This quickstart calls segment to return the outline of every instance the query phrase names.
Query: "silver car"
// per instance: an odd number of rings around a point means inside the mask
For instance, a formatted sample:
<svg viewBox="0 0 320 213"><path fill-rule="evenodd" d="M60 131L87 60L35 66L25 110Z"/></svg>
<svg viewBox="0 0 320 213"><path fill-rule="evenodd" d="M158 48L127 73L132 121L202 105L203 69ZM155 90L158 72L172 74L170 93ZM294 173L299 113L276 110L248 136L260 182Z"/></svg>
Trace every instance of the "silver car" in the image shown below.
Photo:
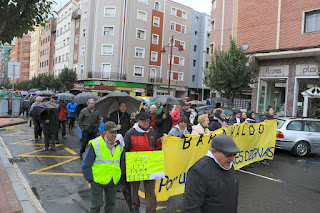
<svg viewBox="0 0 320 213"><path fill-rule="evenodd" d="M295 155L300 157L305 156L312 153L320 153L320 119L302 118L278 118L277 134L276 141L276 148L282 149L290 151Z"/></svg>

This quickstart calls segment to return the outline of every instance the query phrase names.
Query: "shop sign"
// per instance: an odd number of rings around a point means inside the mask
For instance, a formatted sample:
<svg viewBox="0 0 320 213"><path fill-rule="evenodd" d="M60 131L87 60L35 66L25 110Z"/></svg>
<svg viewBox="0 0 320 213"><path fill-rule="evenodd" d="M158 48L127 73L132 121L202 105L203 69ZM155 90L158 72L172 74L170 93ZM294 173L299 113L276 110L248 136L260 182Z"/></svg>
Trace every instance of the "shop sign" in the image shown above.
<svg viewBox="0 0 320 213"><path fill-rule="evenodd" d="M84 82L84 85L90 85L101 86L99 85L104 86L115 86L115 82L109 81L88 81Z"/></svg>
<svg viewBox="0 0 320 213"><path fill-rule="evenodd" d="M301 65L297 65L296 68L296 72L297 74L295 75L304 76L318 76L318 73L319 69L317 65L303 64Z"/></svg>
<svg viewBox="0 0 320 213"><path fill-rule="evenodd" d="M260 67L260 76L270 77L287 76L288 74L288 70L289 66L287 65L285 66L264 66Z"/></svg>
<svg viewBox="0 0 320 213"><path fill-rule="evenodd" d="M134 92L143 93L145 92L145 89L143 88L134 88Z"/></svg>
<svg viewBox="0 0 320 213"><path fill-rule="evenodd" d="M76 88L80 87L84 87L84 85L82 84L75 84L74 87Z"/></svg>

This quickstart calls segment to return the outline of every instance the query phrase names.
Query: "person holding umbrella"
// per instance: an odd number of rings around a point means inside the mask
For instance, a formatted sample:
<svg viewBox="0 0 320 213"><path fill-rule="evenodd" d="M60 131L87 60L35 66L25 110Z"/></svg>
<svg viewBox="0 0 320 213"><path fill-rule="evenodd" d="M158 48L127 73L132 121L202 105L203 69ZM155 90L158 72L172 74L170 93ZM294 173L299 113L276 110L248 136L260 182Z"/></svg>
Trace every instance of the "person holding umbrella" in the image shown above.
<svg viewBox="0 0 320 213"><path fill-rule="evenodd" d="M95 103L94 99L89 99L87 102L87 107L81 110L80 114L78 118L79 125L83 132L82 133L82 143L79 155L81 160L83 155L83 154L89 141L95 138L96 138L98 129L100 125L100 117L95 110Z"/></svg>
<svg viewBox="0 0 320 213"><path fill-rule="evenodd" d="M35 106L39 105L42 101L42 97L38 96L36 99L36 102L33 103L30 108L30 115L29 120L32 120L34 125L34 141L38 141L39 137L41 138L42 132L42 128L40 124L40 119L39 115L33 114L33 110Z"/></svg>
<svg viewBox="0 0 320 213"><path fill-rule="evenodd" d="M163 136L163 134L168 134L171 129L172 125L173 125L173 121L171 115L170 116L171 105L167 104L164 104L161 112L155 116L155 124L157 127L157 138L159 138Z"/></svg>
<svg viewBox="0 0 320 213"><path fill-rule="evenodd" d="M51 145L51 151L56 151L55 146L57 138L56 138L59 125L58 114L58 110L56 107L55 109L51 108L47 108L42 112L40 114L40 120L43 126L44 138L45 146L45 150L48 150L49 148L50 143ZM51 102L46 102L49 103Z"/></svg>

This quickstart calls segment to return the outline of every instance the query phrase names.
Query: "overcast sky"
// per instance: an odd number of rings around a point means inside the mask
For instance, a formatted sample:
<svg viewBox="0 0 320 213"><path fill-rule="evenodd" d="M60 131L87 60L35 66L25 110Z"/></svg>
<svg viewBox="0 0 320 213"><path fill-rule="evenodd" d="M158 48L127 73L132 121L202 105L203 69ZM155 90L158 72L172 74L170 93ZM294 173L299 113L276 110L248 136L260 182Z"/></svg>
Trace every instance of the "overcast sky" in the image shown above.
<svg viewBox="0 0 320 213"><path fill-rule="evenodd" d="M192 8L200 12L205 12L209 15L210 15L211 5L211 0L173 0L179 3L183 4ZM53 8L57 11L69 1L70 0L55 0L57 3L57 5Z"/></svg>

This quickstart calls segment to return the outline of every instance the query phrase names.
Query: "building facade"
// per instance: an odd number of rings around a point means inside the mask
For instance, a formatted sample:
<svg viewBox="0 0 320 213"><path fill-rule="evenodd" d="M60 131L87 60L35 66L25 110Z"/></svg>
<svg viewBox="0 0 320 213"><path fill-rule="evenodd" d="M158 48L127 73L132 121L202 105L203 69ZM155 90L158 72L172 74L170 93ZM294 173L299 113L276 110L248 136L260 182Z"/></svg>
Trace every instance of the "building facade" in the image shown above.
<svg viewBox="0 0 320 213"><path fill-rule="evenodd" d="M38 76L39 72L39 58L40 50L39 52L40 46L40 26L36 26L33 32L31 32L31 36L30 53L30 64L29 79L31 79L34 77Z"/></svg>
<svg viewBox="0 0 320 213"><path fill-rule="evenodd" d="M20 62L20 77L18 80L22 81L27 80L29 80L30 61L30 57L31 37L31 33L29 33L22 36L24 37L21 38L16 38L15 41L15 47L14 45L15 51L15 60L16 62Z"/></svg>
<svg viewBox="0 0 320 213"><path fill-rule="evenodd" d="M303 4L293 4L289 1L280 0L271 2L267 4L262 4L255 0L235 0L232 9L233 22L227 28L232 29L232 36L236 39L237 43L243 47L250 56L250 60L254 61L257 64L259 71L256 81L252 88L251 108L255 111L262 113L270 106L276 110L278 115L289 116L297 116L320 117L320 100L315 95L311 96L304 96L303 92L312 88L316 89L320 86L319 82L318 67L315 59L315 55L320 55L320 49L318 45L320 37L320 7L319 2L311 0L305 0ZM216 6L212 13L212 20L216 14L220 13L227 4L225 1L217 1L212 1ZM215 38L212 33L211 42L216 42ZM215 23L222 21L216 19ZM221 4L225 2L224 6Z"/></svg>
<svg viewBox="0 0 320 213"><path fill-rule="evenodd" d="M209 47L210 41L211 23L210 16L204 13L196 12L198 11L193 10L192 15L191 43L189 66L190 66L189 73L189 83L188 96L193 100L205 100L210 98L210 89L203 84L203 80L205 79L204 70L208 69L209 65L210 57L210 51Z"/></svg>
<svg viewBox="0 0 320 213"><path fill-rule="evenodd" d="M183 97L187 94L189 75L189 61L190 53L192 8L190 8L169 0L147 0L117 1L117 0L105 2L84 0L81 4L81 9L80 38L78 64L78 79L82 81L85 87L101 92L117 90L122 91L126 91L133 95L146 95L150 96L160 94L166 94L168 90L170 55L170 46L172 35L174 39L171 75L171 93L178 97ZM161 50L163 47L167 50L164 54ZM181 44L183 51L178 51Z"/></svg>
<svg viewBox="0 0 320 213"><path fill-rule="evenodd" d="M56 21L56 33L55 52L55 56L54 75L56 76L65 68L73 68L74 66L73 62L75 50L74 47L74 43L76 38L75 33L76 30L74 26L76 26L74 16L74 12L80 11L80 1L74 0L70 0L67 4L58 11L58 17Z"/></svg>
<svg viewBox="0 0 320 213"><path fill-rule="evenodd" d="M46 24L40 28L40 42L39 63L39 69L38 73L41 74L54 74L55 56L55 48L56 32L56 28L55 23L56 25L56 19L54 18L50 18Z"/></svg>

